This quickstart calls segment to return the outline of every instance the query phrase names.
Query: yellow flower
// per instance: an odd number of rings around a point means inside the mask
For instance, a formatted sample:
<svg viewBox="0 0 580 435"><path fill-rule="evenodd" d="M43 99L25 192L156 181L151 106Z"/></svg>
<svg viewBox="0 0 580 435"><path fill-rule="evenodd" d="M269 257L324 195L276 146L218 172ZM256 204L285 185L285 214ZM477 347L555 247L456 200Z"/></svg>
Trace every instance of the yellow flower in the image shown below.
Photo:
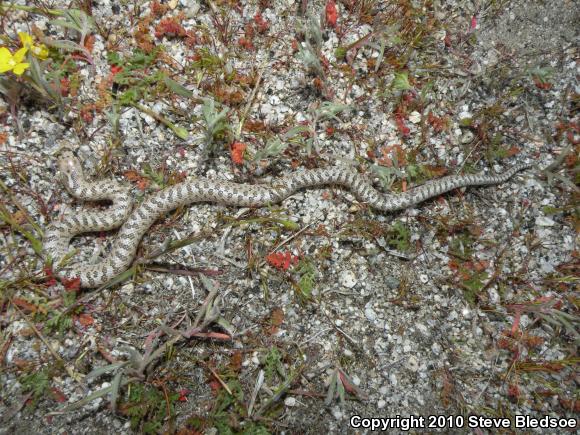
<svg viewBox="0 0 580 435"><path fill-rule="evenodd" d="M15 52L14 55L5 47L0 47L0 73L4 73L9 71L13 71L17 75L21 75L29 67L29 63L22 62L26 54L27 50L26 48L22 48Z"/></svg>
<svg viewBox="0 0 580 435"><path fill-rule="evenodd" d="M22 43L24 49L31 51L33 55L41 59L46 59L48 56L48 50L44 44L35 45L32 36L25 32L19 32L18 35Z"/></svg>

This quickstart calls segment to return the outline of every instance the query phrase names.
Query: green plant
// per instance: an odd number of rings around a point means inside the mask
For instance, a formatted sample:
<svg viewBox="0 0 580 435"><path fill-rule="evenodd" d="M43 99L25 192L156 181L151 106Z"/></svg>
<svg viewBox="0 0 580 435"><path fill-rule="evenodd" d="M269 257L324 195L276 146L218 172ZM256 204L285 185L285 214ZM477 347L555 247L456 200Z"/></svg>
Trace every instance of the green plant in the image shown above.
<svg viewBox="0 0 580 435"><path fill-rule="evenodd" d="M337 115L351 109L351 106L343 104L326 101L325 102L312 105L309 110L310 116L310 121L307 126L300 126L296 127L287 133L287 136L291 132L295 135L301 132L303 129L309 133L308 137L305 141L307 154L311 155L313 149L320 153L320 148L318 143L317 134L318 123L321 122L333 120L339 122L343 122Z"/></svg>
<svg viewBox="0 0 580 435"><path fill-rule="evenodd" d="M269 350L264 360L264 364L265 380L269 383L273 381L274 377L278 374L284 379L285 377L284 368L282 362L282 356L279 350L274 346L269 349Z"/></svg>
<svg viewBox="0 0 580 435"><path fill-rule="evenodd" d="M199 70L208 73L213 73L220 72L224 66L224 61L217 55L211 53L209 49L205 47L202 47L198 50L196 58L191 65L193 69Z"/></svg>
<svg viewBox="0 0 580 435"><path fill-rule="evenodd" d="M24 392L28 392L32 393L32 406L36 407L39 399L45 395L49 387L50 381L47 368L24 376L20 379Z"/></svg>
<svg viewBox="0 0 580 435"><path fill-rule="evenodd" d="M193 93L171 78L163 71L154 69L155 63L162 48L157 48L147 53L137 48L130 56L124 57L115 52L108 53L107 58L109 63L118 69L114 76L114 82L122 87L123 91L114 103L111 111L107 112L107 116L113 126L114 131L118 131L119 111L116 105L133 107L150 116L172 130L175 135L184 140L189 136L188 131L184 128L174 124L161 114L156 112L141 104L141 100L154 101L167 90L174 94L189 99Z"/></svg>
<svg viewBox="0 0 580 435"><path fill-rule="evenodd" d="M462 267L461 274L463 277L462 283L465 297L469 304L473 306L477 301L477 297L482 290L486 285L489 279L489 275L486 271L468 270Z"/></svg>
<svg viewBox="0 0 580 435"><path fill-rule="evenodd" d="M393 90L402 92L413 89L413 87L409 82L408 73L406 72L396 72L394 78L392 82L392 88Z"/></svg>
<svg viewBox="0 0 580 435"><path fill-rule="evenodd" d="M307 20L298 21L297 31L303 35L306 42L312 45L315 50L319 51L322 47L323 41L323 37L322 33L320 20L313 15L309 15Z"/></svg>
<svg viewBox="0 0 580 435"><path fill-rule="evenodd" d="M147 386L137 383L131 383L128 388L128 398L120 404L120 410L130 417L131 428L146 434L156 434L161 432L166 419L173 419L175 415L175 403L179 397L179 393L168 393L153 386Z"/></svg>
<svg viewBox="0 0 580 435"><path fill-rule="evenodd" d="M227 107L218 112L215 101L211 99L205 99L202 108L202 114L205 124L204 145L205 143L204 154L204 158L216 151L215 150L219 141L226 141L231 132L231 128L227 122L229 110Z"/></svg>
<svg viewBox="0 0 580 435"><path fill-rule="evenodd" d="M397 167L396 154L393 158L393 162L395 166L391 167L387 167L373 164L370 168L373 173L378 176L381 184L385 189L390 190L392 185L396 178L404 178L403 174Z"/></svg>
<svg viewBox="0 0 580 435"><path fill-rule="evenodd" d="M469 261L472 256L474 251L473 247L475 243L473 236L466 232L463 232L453 237L449 244L449 252L455 257L465 261Z"/></svg>
<svg viewBox="0 0 580 435"><path fill-rule="evenodd" d="M386 236L386 240L388 245L394 249L401 252L406 252L410 250L411 246L410 240L411 234L409 229L400 221L395 221L391 226Z"/></svg>
<svg viewBox="0 0 580 435"><path fill-rule="evenodd" d="M268 140L265 147L255 152L252 158L253 161L257 161L268 158L273 157L279 157L287 148L289 146L277 137Z"/></svg>
<svg viewBox="0 0 580 435"><path fill-rule="evenodd" d="M80 45L84 46L86 36L91 33L94 27L94 20L83 11L78 9L65 9L61 18L50 20L51 25L57 25L68 29L77 31L80 36Z"/></svg>
<svg viewBox="0 0 580 435"><path fill-rule="evenodd" d="M297 56L303 63L307 71L312 74L319 77L324 77L324 69L314 48L306 41L303 46L300 47Z"/></svg>
<svg viewBox="0 0 580 435"><path fill-rule="evenodd" d="M355 397L363 399L367 398L367 395L357 387L347 374L340 368L336 367L328 381L328 388L325 403L328 407L334 400L339 399L341 404L345 404L346 391Z"/></svg>
<svg viewBox="0 0 580 435"><path fill-rule="evenodd" d="M71 52L82 52L89 64L94 66L94 61L90 52L85 46L86 37L91 33L94 27L94 20L83 11L78 9L68 9L63 11L63 15L56 19L50 21L51 24L63 27L75 31L79 34L79 43L68 40L58 40L46 39L47 45Z"/></svg>
<svg viewBox="0 0 580 435"><path fill-rule="evenodd" d="M46 321L45 328L49 331L56 332L61 335L70 330L73 326L73 319L71 315L67 314L56 314ZM74 293L72 292L66 292L69 293Z"/></svg>
<svg viewBox="0 0 580 435"><path fill-rule="evenodd" d="M323 42L323 40L320 22L312 15L305 21L299 22L298 27L298 31L304 35L304 43L300 45L297 56L303 63L307 71L308 72L314 75L322 78L325 76L324 69L320 60L319 55Z"/></svg>
<svg viewBox="0 0 580 435"><path fill-rule="evenodd" d="M312 292L314 288L315 282L315 276L316 270L314 265L312 261L306 258L300 260L296 270L299 275L299 279L297 285L298 294L301 298L306 299L310 299L312 296Z"/></svg>
<svg viewBox="0 0 580 435"><path fill-rule="evenodd" d="M527 70L528 76L532 78L536 83L544 85L549 83L555 72L554 68L550 67L535 67Z"/></svg>

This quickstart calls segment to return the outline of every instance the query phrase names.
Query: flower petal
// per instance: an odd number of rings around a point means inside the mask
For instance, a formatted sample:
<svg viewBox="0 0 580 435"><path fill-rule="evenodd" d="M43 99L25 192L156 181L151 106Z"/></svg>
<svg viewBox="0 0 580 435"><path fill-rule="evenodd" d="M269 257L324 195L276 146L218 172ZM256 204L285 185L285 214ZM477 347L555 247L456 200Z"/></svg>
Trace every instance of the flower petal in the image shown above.
<svg viewBox="0 0 580 435"><path fill-rule="evenodd" d="M10 51L5 47L0 47L0 63L7 63L10 58L11 60L12 56L12 55Z"/></svg>
<svg viewBox="0 0 580 435"><path fill-rule="evenodd" d="M22 62L28 50L28 48L27 47L23 47L15 52L13 56L13 59L18 63Z"/></svg>
<svg viewBox="0 0 580 435"><path fill-rule="evenodd" d="M14 64L13 58L11 52L5 47L0 47L0 73L3 73L9 71L13 68Z"/></svg>
<svg viewBox="0 0 580 435"><path fill-rule="evenodd" d="M18 32L18 35L22 43L23 47L29 49L33 44L32 36L25 32Z"/></svg>
<svg viewBox="0 0 580 435"><path fill-rule="evenodd" d="M28 63L20 63L16 65L13 70L14 74L19 75L23 74L23 72L31 65Z"/></svg>
<svg viewBox="0 0 580 435"><path fill-rule="evenodd" d="M49 53L47 48L44 44L40 44L38 45L34 45L31 50L32 53L38 58L43 60L47 58Z"/></svg>

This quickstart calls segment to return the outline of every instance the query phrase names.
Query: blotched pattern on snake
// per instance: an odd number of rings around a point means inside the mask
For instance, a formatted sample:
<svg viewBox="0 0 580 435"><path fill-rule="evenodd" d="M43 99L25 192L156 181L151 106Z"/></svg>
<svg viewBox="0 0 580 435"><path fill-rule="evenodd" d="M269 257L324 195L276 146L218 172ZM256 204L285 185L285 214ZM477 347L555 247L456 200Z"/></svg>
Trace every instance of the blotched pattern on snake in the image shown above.
<svg viewBox="0 0 580 435"><path fill-rule="evenodd" d="M378 210L388 212L404 209L441 194L460 187L498 184L504 182L523 169L528 168L530 164L519 164L500 175L488 175L480 174L460 176L453 175L434 180L403 193L395 194L385 194L376 190L359 174L350 167L331 167L323 169L302 170L274 180L271 185L251 185L199 178L177 184L154 193L134 209L128 187L114 180L86 181L80 162L68 148L60 152L59 164L59 179L71 195L81 200L112 200L112 206L106 210L89 211L85 210L65 215L62 219L51 223L46 230L43 247L46 255L52 258L57 275L62 279L70 280L79 277L81 287L98 287L129 268L134 258L141 239L155 221L168 212L178 207L198 202L208 202L240 207L259 207L279 203L301 189L331 185L337 185L349 190L361 201ZM82 233L111 230L119 227L120 229L109 254L95 264L72 263L61 261L69 251L71 238Z"/></svg>

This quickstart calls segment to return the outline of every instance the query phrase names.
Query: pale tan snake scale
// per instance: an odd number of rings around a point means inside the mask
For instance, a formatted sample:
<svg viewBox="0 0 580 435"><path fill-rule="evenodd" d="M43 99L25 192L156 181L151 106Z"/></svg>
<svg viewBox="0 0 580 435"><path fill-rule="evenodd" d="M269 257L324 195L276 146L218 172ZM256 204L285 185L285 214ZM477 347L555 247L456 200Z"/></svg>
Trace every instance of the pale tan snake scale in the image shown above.
<svg viewBox="0 0 580 435"><path fill-rule="evenodd" d="M134 209L129 187L112 180L86 181L79 161L70 150L65 149L60 153L59 164L60 180L71 195L81 200L112 200L112 205L108 210L86 211L66 214L63 218L50 224L46 230L43 247L46 255L52 258L56 273L62 279L80 278L81 287L98 287L129 268L134 258L141 239L155 221L168 212L178 207L198 202L205 202L242 207L259 207L278 203L301 189L329 185L337 185L349 190L361 201L378 210L388 212L404 209L459 187L498 184L504 182L523 169L528 168L530 164L519 164L500 175L486 175L480 174L460 176L453 175L434 180L403 193L395 194L385 194L376 190L359 174L350 167L331 167L323 169L302 170L274 180L271 185L252 185L202 178L185 181L154 193ZM78 234L97 231L106 231L119 227L119 231L111 250L106 257L95 264L73 263L59 264L68 252L71 239Z"/></svg>

